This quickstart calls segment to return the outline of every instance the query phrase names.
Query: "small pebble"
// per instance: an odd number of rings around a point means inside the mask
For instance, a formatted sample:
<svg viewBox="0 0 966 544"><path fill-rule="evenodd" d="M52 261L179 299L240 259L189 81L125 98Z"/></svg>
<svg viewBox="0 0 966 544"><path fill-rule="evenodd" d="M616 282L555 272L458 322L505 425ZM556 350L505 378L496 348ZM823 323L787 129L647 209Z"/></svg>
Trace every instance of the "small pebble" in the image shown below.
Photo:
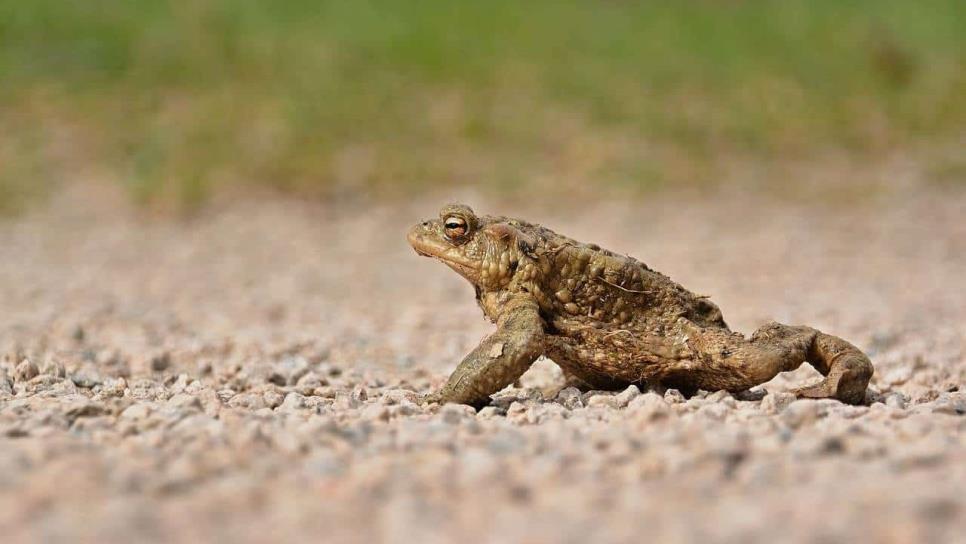
<svg viewBox="0 0 966 544"><path fill-rule="evenodd" d="M767 414L772 415L782 412L786 407L795 402L796 398L793 394L785 392L767 393L762 400L760 406L761 411Z"/></svg>
<svg viewBox="0 0 966 544"><path fill-rule="evenodd" d="M12 394L14 386L13 382L7 373L5 369L0 368L0 392L8 394Z"/></svg>
<svg viewBox="0 0 966 544"><path fill-rule="evenodd" d="M263 394L263 399L267 407L273 409L280 406L284 400L285 396L278 392L274 391L268 391Z"/></svg>
<svg viewBox="0 0 966 544"><path fill-rule="evenodd" d="M197 410L201 411L203 408L201 401L197 397L181 393L183 394L177 394L171 397L166 403L168 407L175 408L181 410Z"/></svg>
<svg viewBox="0 0 966 544"><path fill-rule="evenodd" d="M37 367L28 359L23 359L16 367L14 371L14 380L21 382L25 382L31 380L39 374Z"/></svg>
<svg viewBox="0 0 966 544"><path fill-rule="evenodd" d="M70 378L73 383L79 387L88 388L92 388L103 383L103 378L92 365L84 365L75 372L71 373Z"/></svg>
<svg viewBox="0 0 966 544"><path fill-rule="evenodd" d="M472 407L460 404L445 404L440 409L439 413L443 421L450 424L457 424L464 420L476 417L476 412Z"/></svg>
<svg viewBox="0 0 966 544"><path fill-rule="evenodd" d="M501 416L506 414L506 411L502 409L495 406L486 406L481 409L477 414L477 419L488 419Z"/></svg>
<svg viewBox="0 0 966 544"><path fill-rule="evenodd" d="M289 392L284 398L282 402L278 407L278 411L288 413L295 412L304 408L305 408L305 397L297 392Z"/></svg>
<svg viewBox="0 0 966 544"><path fill-rule="evenodd" d="M669 404L678 404L686 402L684 395L677 389L668 389L664 395L664 400Z"/></svg>
<svg viewBox="0 0 966 544"><path fill-rule="evenodd" d="M556 401L565 407L572 410L583 407L582 397L580 391L574 387L568 387L559 392L556 397Z"/></svg>
<svg viewBox="0 0 966 544"><path fill-rule="evenodd" d="M646 421L658 419L668 416L671 411L670 406L662 396L651 392L647 392L633 399L628 405L628 410L633 417Z"/></svg>
<svg viewBox="0 0 966 544"><path fill-rule="evenodd" d="M601 408L599 407L615 409L620 407L620 403L616 396L607 394L597 394L590 397L587 401L587 406L593 408Z"/></svg>
<svg viewBox="0 0 966 544"><path fill-rule="evenodd" d="M635 385L630 385L624 390L615 396L617 407L621 408L625 407L634 399L638 397L641 393L640 389Z"/></svg>
<svg viewBox="0 0 966 544"><path fill-rule="evenodd" d="M151 357L149 365L151 371L156 372L162 372L168 369L171 364L171 358L170 353L166 352L161 353Z"/></svg>
<svg viewBox="0 0 966 544"><path fill-rule="evenodd" d="M390 418L390 412L387 406L373 403L365 406L361 413L361 419L369 421L388 421Z"/></svg>
<svg viewBox="0 0 966 544"><path fill-rule="evenodd" d="M791 428L798 428L812 423L825 414L825 411L819 403L811 399L801 399L790 403L780 414L780 419Z"/></svg>
<svg viewBox="0 0 966 544"><path fill-rule="evenodd" d="M56 359L48 358L39 371L43 374L57 378L65 378L65 370L63 365L59 363Z"/></svg>

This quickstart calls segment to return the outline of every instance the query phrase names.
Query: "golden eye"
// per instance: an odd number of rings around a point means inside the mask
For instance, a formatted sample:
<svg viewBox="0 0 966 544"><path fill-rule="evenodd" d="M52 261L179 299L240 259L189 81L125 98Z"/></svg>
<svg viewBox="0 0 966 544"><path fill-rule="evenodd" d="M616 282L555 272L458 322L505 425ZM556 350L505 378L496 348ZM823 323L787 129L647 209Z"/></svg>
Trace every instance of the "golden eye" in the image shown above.
<svg viewBox="0 0 966 544"><path fill-rule="evenodd" d="M448 216L444 221L444 232L447 237L451 239L456 239L465 235L468 230L466 220L459 216Z"/></svg>

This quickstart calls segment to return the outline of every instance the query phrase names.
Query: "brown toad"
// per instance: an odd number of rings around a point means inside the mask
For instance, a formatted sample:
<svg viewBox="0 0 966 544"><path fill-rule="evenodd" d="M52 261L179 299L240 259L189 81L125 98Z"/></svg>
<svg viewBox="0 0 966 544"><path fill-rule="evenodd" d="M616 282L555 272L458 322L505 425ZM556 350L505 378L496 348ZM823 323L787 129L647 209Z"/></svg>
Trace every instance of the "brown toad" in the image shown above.
<svg viewBox="0 0 966 544"><path fill-rule="evenodd" d="M569 383L587 389L616 389L632 384L656 384L692 392L698 389L740 392L769 380L780 372L793 370L807 361L826 377L821 382L798 390L798 396L814 398L832 397L851 404L862 402L873 370L870 360L851 343L809 327L772 323L764 325L749 338L729 330L718 307L705 297L698 296L635 259L565 237L539 225L507 217L478 216L466 205L445 205L438 218L414 225L407 238L418 254L439 259L472 283L484 314L499 327L463 360L441 390L427 400L484 406L491 395L518 379L538 356L546 356L562 367Z"/></svg>

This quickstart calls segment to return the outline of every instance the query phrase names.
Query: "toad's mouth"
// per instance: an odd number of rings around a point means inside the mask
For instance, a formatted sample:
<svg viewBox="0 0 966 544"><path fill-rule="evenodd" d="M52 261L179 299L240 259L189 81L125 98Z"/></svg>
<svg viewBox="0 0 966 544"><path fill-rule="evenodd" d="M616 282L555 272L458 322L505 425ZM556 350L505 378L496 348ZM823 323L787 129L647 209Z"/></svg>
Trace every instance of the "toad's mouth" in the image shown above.
<svg viewBox="0 0 966 544"><path fill-rule="evenodd" d="M459 247L454 246L448 242L441 239L421 225L417 225L408 233L407 240L416 253L421 256L434 258L442 262L466 277L476 277L481 265L476 261L467 257Z"/></svg>

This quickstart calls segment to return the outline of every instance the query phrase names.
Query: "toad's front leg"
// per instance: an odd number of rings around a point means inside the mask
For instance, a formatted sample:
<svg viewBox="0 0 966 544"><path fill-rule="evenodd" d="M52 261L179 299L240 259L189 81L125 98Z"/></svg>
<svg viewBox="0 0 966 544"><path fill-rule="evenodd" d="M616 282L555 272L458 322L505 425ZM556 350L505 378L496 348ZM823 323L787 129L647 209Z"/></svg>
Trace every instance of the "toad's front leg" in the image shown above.
<svg viewBox="0 0 966 544"><path fill-rule="evenodd" d="M467 404L478 408L486 405L492 395L519 378L543 352L544 326L535 301L527 295L520 295L510 300L498 320L498 330L488 337L463 360L440 391L425 398L426 402L455 403Z"/></svg>

